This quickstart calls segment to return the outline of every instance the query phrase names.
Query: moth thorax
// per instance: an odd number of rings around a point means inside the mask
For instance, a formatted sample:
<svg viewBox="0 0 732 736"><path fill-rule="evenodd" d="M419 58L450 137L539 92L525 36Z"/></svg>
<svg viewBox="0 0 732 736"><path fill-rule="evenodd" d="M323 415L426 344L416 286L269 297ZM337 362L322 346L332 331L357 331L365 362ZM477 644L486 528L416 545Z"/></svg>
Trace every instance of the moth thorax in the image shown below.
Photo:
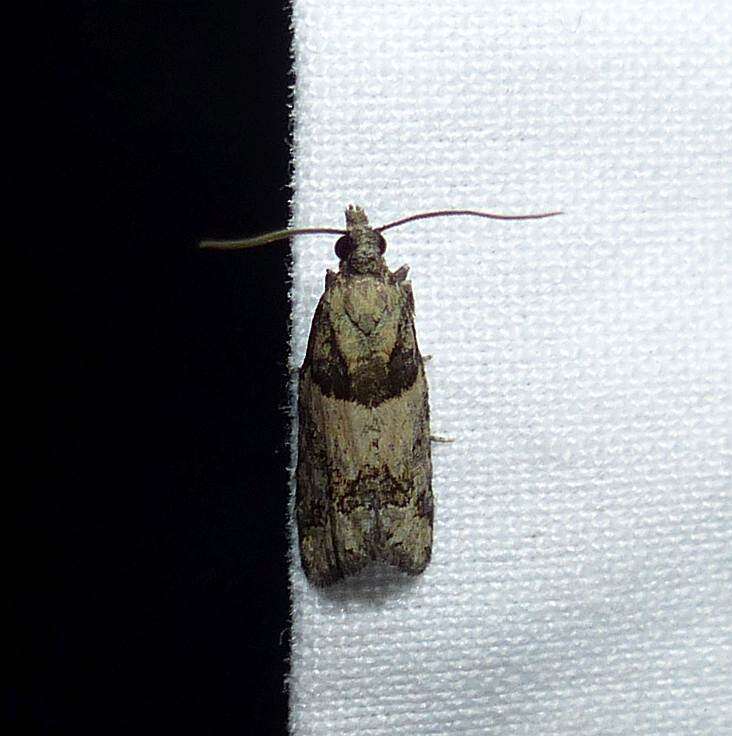
<svg viewBox="0 0 732 736"><path fill-rule="evenodd" d="M385 243L379 233L368 227L357 227L349 230L349 234L353 247L347 258L349 272L357 274L369 274L382 275L386 267L383 257Z"/></svg>

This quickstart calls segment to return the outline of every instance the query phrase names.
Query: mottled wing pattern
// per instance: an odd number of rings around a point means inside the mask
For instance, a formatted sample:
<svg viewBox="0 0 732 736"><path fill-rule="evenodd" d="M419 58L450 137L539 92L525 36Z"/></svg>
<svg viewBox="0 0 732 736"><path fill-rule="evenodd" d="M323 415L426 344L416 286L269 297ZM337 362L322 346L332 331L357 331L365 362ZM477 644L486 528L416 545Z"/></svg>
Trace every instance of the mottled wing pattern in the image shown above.
<svg viewBox="0 0 732 736"><path fill-rule="evenodd" d="M432 504L429 414L426 379L414 332L412 298L409 284L386 279L366 281L337 278L326 289L314 317L306 359L299 376L299 447L297 477L297 516L302 563L309 580L322 586L359 570L371 561L382 561L416 575L429 563L432 539Z"/></svg>
<svg viewBox="0 0 732 736"><path fill-rule="evenodd" d="M378 455L382 458L381 473L383 481L378 494L376 533L374 541L374 558L395 566L411 574L421 573L430 561L432 543L433 501L431 482L431 458L428 396L424 373L420 366L417 381L399 397L402 403L401 412L389 412L389 406L383 407L386 415L382 419L384 429Z"/></svg>
<svg viewBox="0 0 732 736"><path fill-rule="evenodd" d="M306 575L315 585L326 585L343 576L335 556L332 525L330 518L331 497L329 478L329 465L323 431L320 423L322 408L319 404L320 391L314 387L307 364L300 370L298 406L298 451L296 503L296 512L301 560Z"/></svg>

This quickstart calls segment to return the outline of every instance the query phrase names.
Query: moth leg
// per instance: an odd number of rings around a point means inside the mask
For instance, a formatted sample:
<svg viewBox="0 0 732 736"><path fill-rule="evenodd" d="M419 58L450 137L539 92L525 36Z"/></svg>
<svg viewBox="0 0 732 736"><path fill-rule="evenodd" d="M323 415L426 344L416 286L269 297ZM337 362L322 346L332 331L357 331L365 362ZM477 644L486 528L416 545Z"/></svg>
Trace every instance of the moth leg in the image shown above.
<svg viewBox="0 0 732 736"><path fill-rule="evenodd" d="M455 439L438 435L431 435L429 440L433 443L451 443L455 442Z"/></svg>

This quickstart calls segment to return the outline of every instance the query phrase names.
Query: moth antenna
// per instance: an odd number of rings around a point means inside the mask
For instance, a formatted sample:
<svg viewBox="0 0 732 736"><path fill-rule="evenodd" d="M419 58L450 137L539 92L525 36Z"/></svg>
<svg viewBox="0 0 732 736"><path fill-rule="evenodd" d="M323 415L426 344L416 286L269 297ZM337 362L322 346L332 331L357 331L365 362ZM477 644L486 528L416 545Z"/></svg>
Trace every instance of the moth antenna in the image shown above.
<svg viewBox="0 0 732 736"><path fill-rule="evenodd" d="M236 250L254 247L290 238L292 236L307 234L333 234L342 235L346 234L346 230L327 228L297 228L274 231L250 238L234 240L204 240L199 243L199 247L203 249L228 250Z"/></svg>
<svg viewBox="0 0 732 736"><path fill-rule="evenodd" d="M406 217L379 227L374 229L378 232L382 232L387 229L399 226L412 221L431 218L449 216L474 216L498 220L523 220L540 219L563 214L562 210L545 213L522 215L505 215L469 210L443 210L417 214Z"/></svg>

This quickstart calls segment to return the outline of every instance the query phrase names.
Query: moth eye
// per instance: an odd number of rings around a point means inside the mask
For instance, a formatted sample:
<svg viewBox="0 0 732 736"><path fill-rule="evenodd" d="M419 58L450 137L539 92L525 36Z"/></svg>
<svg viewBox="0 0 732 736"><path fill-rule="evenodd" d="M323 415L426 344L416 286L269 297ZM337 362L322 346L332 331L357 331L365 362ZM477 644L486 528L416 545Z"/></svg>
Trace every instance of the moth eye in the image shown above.
<svg viewBox="0 0 732 736"><path fill-rule="evenodd" d="M354 249L354 243L348 235L344 235L338 239L335 245L335 253L340 260L347 259Z"/></svg>
<svg viewBox="0 0 732 736"><path fill-rule="evenodd" d="M379 241L379 249L381 255L385 252L387 244L384 238L381 234L378 235Z"/></svg>

